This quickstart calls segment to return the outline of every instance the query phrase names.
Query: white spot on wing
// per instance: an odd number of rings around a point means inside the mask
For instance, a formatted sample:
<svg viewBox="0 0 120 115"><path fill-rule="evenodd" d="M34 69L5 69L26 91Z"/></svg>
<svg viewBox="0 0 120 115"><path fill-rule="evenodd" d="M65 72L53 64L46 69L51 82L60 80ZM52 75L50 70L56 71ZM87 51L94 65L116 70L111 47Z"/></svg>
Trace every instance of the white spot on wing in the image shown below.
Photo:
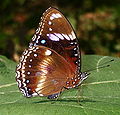
<svg viewBox="0 0 120 115"><path fill-rule="evenodd" d="M36 42L37 44L39 42L40 36L38 36Z"/></svg>
<svg viewBox="0 0 120 115"><path fill-rule="evenodd" d="M57 36L59 37L57 38L61 38L59 39L64 40L64 38L61 34L57 33L53 33Z"/></svg>
<svg viewBox="0 0 120 115"><path fill-rule="evenodd" d="M51 16L55 18L59 18L58 17L57 15L53 13Z"/></svg>
<svg viewBox="0 0 120 115"><path fill-rule="evenodd" d="M37 57L37 54L34 54L34 57Z"/></svg>
<svg viewBox="0 0 120 115"><path fill-rule="evenodd" d="M69 36L65 34L61 34L66 38L64 39L70 40Z"/></svg>
<svg viewBox="0 0 120 115"><path fill-rule="evenodd" d="M32 48L33 44L34 43L29 43L29 48Z"/></svg>
<svg viewBox="0 0 120 115"><path fill-rule="evenodd" d="M36 31L36 33L37 35L40 31L40 27L38 27Z"/></svg>
<svg viewBox="0 0 120 115"><path fill-rule="evenodd" d="M31 80L26 80L26 83L29 83L30 81Z"/></svg>
<svg viewBox="0 0 120 115"><path fill-rule="evenodd" d="M73 31L71 32L72 38L71 40L75 39L76 37L74 32Z"/></svg>
<svg viewBox="0 0 120 115"><path fill-rule="evenodd" d="M17 66L17 70L21 69L22 66L20 62Z"/></svg>
<svg viewBox="0 0 120 115"><path fill-rule="evenodd" d="M50 50L46 50L45 55L51 55L52 52Z"/></svg>
<svg viewBox="0 0 120 115"><path fill-rule="evenodd" d="M59 41L59 38L53 34L49 34L49 38L54 41ZM47 35L48 37L48 34Z"/></svg>
<svg viewBox="0 0 120 115"><path fill-rule="evenodd" d="M78 56L78 54L73 54L76 56Z"/></svg>
<svg viewBox="0 0 120 115"><path fill-rule="evenodd" d="M41 40L41 42L43 45L46 41L47 40Z"/></svg>
<svg viewBox="0 0 120 115"><path fill-rule="evenodd" d="M23 55L27 55L28 51L29 50L25 50L23 53Z"/></svg>
<svg viewBox="0 0 120 115"><path fill-rule="evenodd" d="M77 81L76 77L75 79L75 83Z"/></svg>
<svg viewBox="0 0 120 115"><path fill-rule="evenodd" d="M76 82L71 83L74 85L75 83Z"/></svg>
<svg viewBox="0 0 120 115"><path fill-rule="evenodd" d="M22 74L26 73L25 72L25 70L22 70Z"/></svg>
<svg viewBox="0 0 120 115"><path fill-rule="evenodd" d="M31 72L27 72L28 76L30 73Z"/></svg>
<svg viewBox="0 0 120 115"><path fill-rule="evenodd" d="M39 94L39 96L45 96L43 94Z"/></svg>
<svg viewBox="0 0 120 115"><path fill-rule="evenodd" d="M47 23L50 25L53 23L50 21Z"/></svg>
<svg viewBox="0 0 120 115"><path fill-rule="evenodd" d="M35 41L36 37L36 34L34 34L33 38L32 36L32 41Z"/></svg>
<svg viewBox="0 0 120 115"><path fill-rule="evenodd" d="M61 18L62 16L58 13L55 14L54 12L50 17L50 20L52 20L56 18Z"/></svg>
<svg viewBox="0 0 120 115"><path fill-rule="evenodd" d="M49 31L52 31L52 28L49 28Z"/></svg>
<svg viewBox="0 0 120 115"><path fill-rule="evenodd" d="M36 91L37 92L41 89L38 87L35 89Z"/></svg>
<svg viewBox="0 0 120 115"><path fill-rule="evenodd" d="M30 62L32 62L32 59L30 59Z"/></svg>
<svg viewBox="0 0 120 115"><path fill-rule="evenodd" d="M21 86L21 82L18 78L17 80L18 85L19 89Z"/></svg>
<svg viewBox="0 0 120 115"><path fill-rule="evenodd" d="M51 20L53 20L55 18L51 16L50 19Z"/></svg>
<svg viewBox="0 0 120 115"><path fill-rule="evenodd" d="M23 66L22 69L23 70L26 68Z"/></svg>
<svg viewBox="0 0 120 115"><path fill-rule="evenodd" d="M69 36L72 41L73 39L73 37L70 33Z"/></svg>
<svg viewBox="0 0 120 115"><path fill-rule="evenodd" d="M19 78L20 76L20 72L18 71L16 71L16 77Z"/></svg>
<svg viewBox="0 0 120 115"><path fill-rule="evenodd" d="M61 18L62 17L61 14L57 13L56 14L57 18Z"/></svg>
<svg viewBox="0 0 120 115"><path fill-rule="evenodd" d="M34 92L32 95L33 97L38 95L38 94Z"/></svg>
<svg viewBox="0 0 120 115"><path fill-rule="evenodd" d="M77 48L72 49L75 50L77 50Z"/></svg>

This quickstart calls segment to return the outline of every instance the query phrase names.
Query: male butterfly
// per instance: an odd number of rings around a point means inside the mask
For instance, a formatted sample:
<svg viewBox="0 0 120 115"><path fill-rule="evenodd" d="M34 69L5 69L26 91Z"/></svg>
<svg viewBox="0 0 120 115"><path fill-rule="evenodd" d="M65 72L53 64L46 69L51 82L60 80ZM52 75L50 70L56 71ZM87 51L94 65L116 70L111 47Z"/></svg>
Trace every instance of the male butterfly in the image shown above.
<svg viewBox="0 0 120 115"><path fill-rule="evenodd" d="M77 39L72 27L68 21L63 15L62 13L55 8L49 7L43 14L42 19L41 17L41 22L32 39L30 43L29 48L24 51L20 59L20 61L16 69L16 80L18 84L18 86L20 90L26 97L39 96L46 96L50 99L53 99L58 97L63 90L72 88L76 87L80 85L82 81L86 79L88 75L86 72L81 72L81 56L79 51L79 47Z"/></svg>

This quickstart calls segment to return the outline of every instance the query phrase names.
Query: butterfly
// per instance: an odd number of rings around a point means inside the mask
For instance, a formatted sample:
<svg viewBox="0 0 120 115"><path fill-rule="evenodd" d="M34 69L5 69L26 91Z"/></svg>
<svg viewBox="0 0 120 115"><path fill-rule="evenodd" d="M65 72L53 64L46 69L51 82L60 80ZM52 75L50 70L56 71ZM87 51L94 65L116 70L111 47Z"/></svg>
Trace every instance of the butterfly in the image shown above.
<svg viewBox="0 0 120 115"><path fill-rule="evenodd" d="M73 29L70 23L58 9L51 7L44 12L38 27L29 44L29 48L24 51L16 68L16 80L18 84L18 86L23 95L27 97L41 96L45 96L51 99L57 98L60 94L62 92L66 89L74 88L78 86L88 77L88 73L86 72L81 72L81 57L80 50L77 38Z"/></svg>

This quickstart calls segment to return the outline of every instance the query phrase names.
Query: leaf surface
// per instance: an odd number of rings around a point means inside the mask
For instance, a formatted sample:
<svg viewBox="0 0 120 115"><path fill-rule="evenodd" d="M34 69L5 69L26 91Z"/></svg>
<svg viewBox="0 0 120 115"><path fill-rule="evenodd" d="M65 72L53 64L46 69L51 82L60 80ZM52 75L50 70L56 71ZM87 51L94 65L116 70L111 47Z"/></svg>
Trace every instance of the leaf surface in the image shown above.
<svg viewBox="0 0 120 115"><path fill-rule="evenodd" d="M91 74L89 76L81 85L78 89L72 89L64 91L60 96L58 100L49 100L45 97L39 97L27 98L23 97L18 88L15 79L15 73L16 63L10 60L9 60L3 56L0 56L0 115L39 115L62 115L60 114L67 115L101 115L101 114L108 115L119 115L120 113L120 58L115 58L106 56L86 55L84 55L82 61L82 71L92 70L94 71L90 71ZM110 66L99 69L93 70L94 69L104 63L110 60L113 59L115 61L108 63Z"/></svg>

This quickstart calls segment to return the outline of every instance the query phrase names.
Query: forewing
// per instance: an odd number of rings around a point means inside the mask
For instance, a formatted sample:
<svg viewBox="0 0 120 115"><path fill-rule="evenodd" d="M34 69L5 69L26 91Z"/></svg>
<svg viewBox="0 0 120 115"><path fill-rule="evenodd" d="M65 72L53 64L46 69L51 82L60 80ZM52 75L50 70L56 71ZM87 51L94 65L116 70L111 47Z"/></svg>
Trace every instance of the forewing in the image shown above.
<svg viewBox="0 0 120 115"><path fill-rule="evenodd" d="M73 29L68 21L63 15L61 12L54 8L51 8L51 7L46 10L41 19L41 20L40 24L35 33L33 37L31 42L30 43L29 47L38 46L36 45L43 46L44 46L52 49L58 53L59 55L63 56L65 60L69 63L72 68L75 73L76 71L76 76L80 71L80 56L78 42L76 38L76 36L73 30Z"/></svg>

